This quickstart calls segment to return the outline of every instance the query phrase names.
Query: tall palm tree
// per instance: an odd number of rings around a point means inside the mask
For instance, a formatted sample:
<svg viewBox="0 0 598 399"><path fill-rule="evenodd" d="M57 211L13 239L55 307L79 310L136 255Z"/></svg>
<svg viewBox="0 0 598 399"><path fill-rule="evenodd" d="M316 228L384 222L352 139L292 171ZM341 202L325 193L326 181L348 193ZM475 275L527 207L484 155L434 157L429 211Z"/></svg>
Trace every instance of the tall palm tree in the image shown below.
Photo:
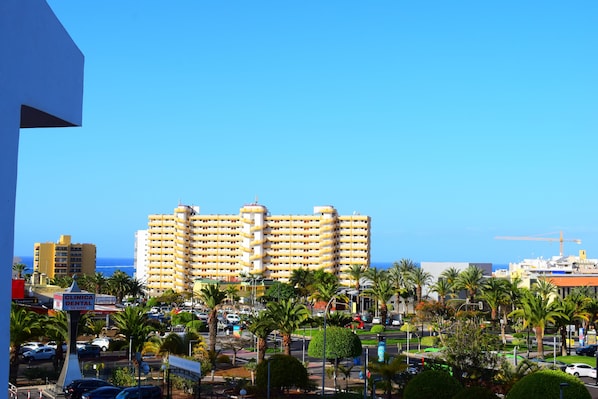
<svg viewBox="0 0 598 399"><path fill-rule="evenodd" d="M484 283L485 278L484 278L482 269L475 265L470 265L469 267L459 273L459 275L456 281L456 288L466 290L469 298L470 302L474 302L476 297L479 293Z"/></svg>
<svg viewBox="0 0 598 399"><path fill-rule="evenodd" d="M432 279L432 275L428 272L424 271L421 267L417 267L412 269L408 275L408 280L415 286L416 290L416 300L419 304L422 300L423 287L429 285Z"/></svg>
<svg viewBox="0 0 598 399"><path fill-rule="evenodd" d="M498 312L500 305L504 304L508 301L507 292L507 287L508 281L503 279L497 278L488 278L482 287L481 292L481 298L487 302L491 310L491 321L497 321Z"/></svg>
<svg viewBox="0 0 598 399"><path fill-rule="evenodd" d="M90 276L90 283L92 283L93 287L92 293L93 291L97 294L101 294L105 288L107 284L107 280L103 273L97 271L94 275Z"/></svg>
<svg viewBox="0 0 598 399"><path fill-rule="evenodd" d="M276 325L276 330L278 330L282 337L284 353L287 355L291 355L291 345L292 335L309 317L309 312L305 305L298 303L291 299L286 300L282 300L279 302L271 302L267 304L268 313Z"/></svg>
<svg viewBox="0 0 598 399"><path fill-rule="evenodd" d="M542 276L532 285L532 291L536 293L541 296L544 301L548 301L551 296L556 294L558 289L556 285L553 284L550 280L543 276Z"/></svg>
<svg viewBox="0 0 598 399"><path fill-rule="evenodd" d="M112 316L116 325L122 334L126 336L132 346L128 349L135 352L140 352L149 334L152 330L149 320L146 313L147 309L140 307L125 307L122 312L117 312Z"/></svg>
<svg viewBox="0 0 598 399"><path fill-rule="evenodd" d="M129 293L130 289L131 281L131 277L121 270L117 270L108 279L107 285L107 289L108 293L115 296L118 303L122 303L123 298Z"/></svg>
<svg viewBox="0 0 598 399"><path fill-rule="evenodd" d="M19 363L19 354L21 346L24 343L39 335L41 331L41 327L38 315L34 312L28 310L14 304L11 306L10 321L10 381L16 384L17 375Z"/></svg>
<svg viewBox="0 0 598 399"><path fill-rule="evenodd" d="M561 344L561 355L567 355L567 348L569 347L569 343L567 339L567 326L576 321L588 321L591 315L584 309L585 307L576 302L576 298L574 298L570 295L563 299L558 296L556 300L558 303L558 308L562 314L555 317L555 326L558 330L561 338L560 340ZM587 302L592 300L590 298L586 297ZM567 345L563 345L563 343L567 343Z"/></svg>
<svg viewBox="0 0 598 399"><path fill-rule="evenodd" d="M532 327L537 341L538 353L538 357L544 359L543 345L544 329L548 323L555 323L557 318L565 316L563 312L559 309L557 301L546 302L541 296L530 291L526 291L523 295L520 308L510 313L509 316L513 318L521 318L523 321L523 327Z"/></svg>
<svg viewBox="0 0 598 399"><path fill-rule="evenodd" d="M364 294L371 296L378 304L381 319L384 324L388 317L388 302L394 294L394 289L387 277L386 273L382 273L382 274L378 276L378 279L372 281L372 286L366 290L365 290Z"/></svg>
<svg viewBox="0 0 598 399"><path fill-rule="evenodd" d="M338 281L329 281L325 282L321 282L317 283L314 288L315 290L310 297L313 302L322 302L326 303L335 296L336 296L339 290L340 286Z"/></svg>
<svg viewBox="0 0 598 399"><path fill-rule="evenodd" d="M295 289L297 294L302 300L305 304L310 293L315 280L314 272L306 268L299 268L293 270L290 277L289 282Z"/></svg>
<svg viewBox="0 0 598 399"><path fill-rule="evenodd" d="M439 277L446 279L449 284L454 287L460 273L459 269L455 267L449 267L449 268L442 271Z"/></svg>
<svg viewBox="0 0 598 399"><path fill-rule="evenodd" d="M347 271L349 277L353 284L352 287L357 293L356 297L357 301L356 307L360 306L359 305L359 300L361 284L361 280L364 276L367 269L367 266L360 264L352 264ZM361 309L358 309L358 312L361 312Z"/></svg>
<svg viewBox="0 0 598 399"><path fill-rule="evenodd" d="M402 259L398 262L394 262L390 269L388 270L390 279L396 293L397 309L402 302L401 298L406 298L413 288L413 284L408 278L409 273L417 267L410 259ZM405 310L407 305L405 302Z"/></svg>
<svg viewBox="0 0 598 399"><path fill-rule="evenodd" d="M43 325L44 335L48 340L56 341L56 355L53 362L54 370L60 370L61 365L64 353L62 344L65 342L68 336L68 326L67 313L64 311L55 311L53 315L49 315L43 316L41 323Z"/></svg>
<svg viewBox="0 0 598 399"><path fill-rule="evenodd" d="M265 311L253 316L249 319L248 327L249 331L255 335L257 339L258 363L260 363L264 360L267 349L267 338L277 327L268 311Z"/></svg>
<svg viewBox="0 0 598 399"><path fill-rule="evenodd" d="M430 288L432 292L436 292L438 295L438 299L440 304L444 305L447 297L451 297L453 294L452 285L444 278L439 277L435 283Z"/></svg>
<svg viewBox="0 0 598 399"><path fill-rule="evenodd" d="M216 348L217 322L218 322L217 315L218 310L226 298L226 292L221 290L219 284L210 284L212 285L207 285L200 290L199 299L209 310L208 316L209 342L208 346L210 354L216 354Z"/></svg>

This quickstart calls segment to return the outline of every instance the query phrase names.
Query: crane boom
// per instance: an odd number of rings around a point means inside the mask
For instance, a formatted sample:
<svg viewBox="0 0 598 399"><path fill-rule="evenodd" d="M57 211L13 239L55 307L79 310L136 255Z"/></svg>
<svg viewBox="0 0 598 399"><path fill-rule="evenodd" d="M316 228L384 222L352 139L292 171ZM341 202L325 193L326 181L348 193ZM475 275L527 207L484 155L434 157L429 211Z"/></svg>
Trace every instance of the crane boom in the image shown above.
<svg viewBox="0 0 598 399"><path fill-rule="evenodd" d="M560 256L563 256L564 250L564 242L571 242L581 244L581 239L564 239L562 231L561 230L559 238L553 237L529 236L498 236L494 239L507 240L519 240L542 241L547 241L554 242L558 241L560 244Z"/></svg>

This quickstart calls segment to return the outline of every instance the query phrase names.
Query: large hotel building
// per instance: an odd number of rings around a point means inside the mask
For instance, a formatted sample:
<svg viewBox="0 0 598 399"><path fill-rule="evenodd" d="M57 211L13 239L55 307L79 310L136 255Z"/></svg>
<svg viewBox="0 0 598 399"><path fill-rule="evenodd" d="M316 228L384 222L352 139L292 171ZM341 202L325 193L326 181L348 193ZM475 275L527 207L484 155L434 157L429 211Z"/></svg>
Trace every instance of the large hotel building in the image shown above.
<svg viewBox="0 0 598 399"><path fill-rule="evenodd" d="M305 268L312 270L324 269L339 276L342 284L350 284L346 270L354 264L370 265L370 217L357 214L346 216L339 215L333 206L316 206L312 215L270 215L265 206L255 203L241 207L239 214L221 215L202 215L196 206L179 205L172 214L149 216L147 234L138 234L144 242L136 242L137 248L144 248L147 252L143 262L145 276L146 284L151 296L159 295L170 288L178 292L191 291L195 279L211 279L231 282L240 280L242 276L254 276L286 282L294 269Z"/></svg>
<svg viewBox="0 0 598 399"><path fill-rule="evenodd" d="M69 276L85 274L86 275L93 275L96 270L96 247L94 244L82 243L71 243L71 235L61 235L59 240L56 244L51 242L34 244L33 268L33 274L34 282L38 283L61 276Z"/></svg>

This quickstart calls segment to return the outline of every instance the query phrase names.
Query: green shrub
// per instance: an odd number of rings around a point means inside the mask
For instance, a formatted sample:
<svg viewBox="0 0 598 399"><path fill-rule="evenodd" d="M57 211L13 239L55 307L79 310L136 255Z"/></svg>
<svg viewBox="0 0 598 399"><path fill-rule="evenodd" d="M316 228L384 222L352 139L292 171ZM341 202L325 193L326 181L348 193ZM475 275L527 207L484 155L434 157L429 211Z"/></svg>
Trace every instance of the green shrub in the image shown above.
<svg viewBox="0 0 598 399"><path fill-rule="evenodd" d="M336 359L351 358L362 355L362 348L361 341L358 336L349 329L340 327L331 327L326 329L326 359L332 360ZM323 357L323 329L314 335L310 341L308 348L308 355L320 359Z"/></svg>
<svg viewBox="0 0 598 399"><path fill-rule="evenodd" d="M563 388L564 397L571 399L589 399L592 397L581 380L574 376L564 373L559 370L549 370L545 369L527 375L517 382L506 395L507 399L551 398L560 397L561 382L569 385Z"/></svg>
<svg viewBox="0 0 598 399"><path fill-rule="evenodd" d="M460 383L446 372L435 370L428 370L420 373L408 382L403 395L403 399L428 399L432 398L437 399L451 399L463 389Z"/></svg>
<svg viewBox="0 0 598 399"><path fill-rule="evenodd" d="M480 386L470 386L472 387L467 387L463 389L451 399L498 399L498 396L488 388Z"/></svg>
<svg viewBox="0 0 598 399"><path fill-rule="evenodd" d="M126 368L119 368L114 370L112 376L109 380L113 385L120 386L131 386L135 385L136 379L133 373L130 369Z"/></svg>
<svg viewBox="0 0 598 399"><path fill-rule="evenodd" d="M294 387L307 390L310 386L307 369L302 364L299 360L291 356L282 354L276 354L269 357L267 361L261 362L256 369L256 384L259 389L264 390L267 388L268 376L268 364L270 364L270 388L277 389L281 392L287 392L290 388Z"/></svg>
<svg viewBox="0 0 598 399"><path fill-rule="evenodd" d="M375 333L377 334L382 333L385 331L385 327L382 325L373 325L370 330L371 333Z"/></svg>

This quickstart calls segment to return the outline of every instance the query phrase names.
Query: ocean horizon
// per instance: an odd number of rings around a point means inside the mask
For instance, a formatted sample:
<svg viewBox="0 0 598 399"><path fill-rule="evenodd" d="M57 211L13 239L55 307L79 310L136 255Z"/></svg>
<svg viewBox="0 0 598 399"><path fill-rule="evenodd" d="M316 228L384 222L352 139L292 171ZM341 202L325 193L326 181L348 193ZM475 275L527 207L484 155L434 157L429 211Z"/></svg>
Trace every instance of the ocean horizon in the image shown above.
<svg viewBox="0 0 598 399"><path fill-rule="evenodd" d="M96 258L96 271L101 273L108 277L112 276L118 269L131 277L135 275L134 258ZM18 256L14 258L20 259L20 262L28 266L28 274L33 270L33 256Z"/></svg>
<svg viewBox="0 0 598 399"><path fill-rule="evenodd" d="M96 258L96 271L101 273L108 277L113 275L118 270L123 272L132 277L135 275L134 258ZM33 268L33 256L19 256L14 258L20 259L20 262L26 264L29 269L29 273ZM394 262L371 262L370 266L379 268L380 269L386 269L391 268ZM492 264L492 271L503 269L508 269L508 264Z"/></svg>

